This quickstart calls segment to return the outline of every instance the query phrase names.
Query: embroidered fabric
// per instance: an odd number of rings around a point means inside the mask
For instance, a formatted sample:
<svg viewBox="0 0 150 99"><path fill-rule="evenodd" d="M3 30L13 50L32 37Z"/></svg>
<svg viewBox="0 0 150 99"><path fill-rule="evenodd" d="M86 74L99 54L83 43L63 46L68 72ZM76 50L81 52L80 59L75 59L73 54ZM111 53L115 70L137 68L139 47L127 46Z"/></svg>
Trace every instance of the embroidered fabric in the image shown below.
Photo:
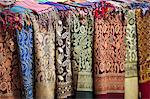
<svg viewBox="0 0 150 99"><path fill-rule="evenodd" d="M126 34L126 41L125 39L126 45L126 58L125 73L125 99L130 99L132 96L132 99L138 99L138 81L137 62L138 61L137 54L137 39L136 24L135 14L135 10L126 10L125 16L127 21Z"/></svg>
<svg viewBox="0 0 150 99"><path fill-rule="evenodd" d="M68 97L73 95L72 80L72 76L71 59L71 49L70 51L71 46L71 42L70 25L71 18L70 16L70 12L69 10L67 11L59 11L58 14L59 16L58 20L58 24L56 26L56 68L57 82L57 86L56 90L57 96L58 99L68 98Z"/></svg>
<svg viewBox="0 0 150 99"><path fill-rule="evenodd" d="M150 45L146 42L149 42L150 38L149 39L150 34L149 31L150 33L149 27L150 29L150 24L149 26L150 20L149 22L150 18L150 14L149 16L150 12L148 10L146 14L147 15L142 15L142 9L137 9L136 12L137 25L138 41L138 48L139 62L140 72L139 70L140 76L140 83L144 83L145 82L150 81L150 77L149 74L150 72L148 70L150 67L149 68L150 60Z"/></svg>
<svg viewBox="0 0 150 99"><path fill-rule="evenodd" d="M71 45L70 33L70 17L69 10L66 10L66 7L63 5L58 3L50 2L40 3L42 4L47 4L55 7L55 11L56 11L58 15L56 21L57 19L56 30L56 80L57 78L56 87L56 97L59 98L69 98L67 97L72 96L73 89L72 86L72 75L71 64L70 55L71 57L70 49Z"/></svg>
<svg viewBox="0 0 150 99"><path fill-rule="evenodd" d="M91 67L89 68L83 69L83 66L79 66L78 68L80 68L77 70L81 69L80 70L79 72L78 70L77 80L77 88L75 96L76 99L82 98L84 99L88 98L89 99L93 99L93 78L92 74L93 70L92 69L92 65L87 65ZM85 28L86 31L84 32L86 33L85 36L88 35L89 38L85 39L83 39L84 43L85 41L88 43L82 45L84 46L87 44L87 46L86 47L82 47L84 48L82 49L87 48L87 50L89 50L88 54L90 53L92 56L92 51L89 47L88 44L92 44L91 45L90 47L92 48L93 47L92 43L93 45L93 40L94 24L94 16L92 14L94 8L92 7L95 6L94 3L90 3L90 4L88 3L84 5L85 4L79 3L72 3L75 5L79 7L82 7L77 9L81 9L76 11L80 14L79 16L81 16L81 17L79 17L79 21L80 19L81 18L81 22L79 23L83 23L82 22L82 15L84 15L85 22L88 22L84 25L88 28ZM87 62L88 58L89 59L93 57L89 56L91 57L89 57L83 62ZM87 79L87 78L88 74L90 78ZM83 44L79 44L79 46L83 46L81 45ZM82 56L83 60L85 59ZM91 63L92 59L89 62ZM85 80L87 81L83 81L83 79ZM86 55L85 58L87 57ZM91 50L91 52L89 51ZM83 63L82 65L84 65ZM90 83L87 83L88 82Z"/></svg>
<svg viewBox="0 0 150 99"><path fill-rule="evenodd" d="M26 99L33 99L34 96L33 95L34 79L34 71L33 60L34 62L33 55L33 29L31 21L29 14L31 11L27 9L20 7L12 7L11 10L12 11L16 13L20 13L22 16L22 26L23 26L21 31L17 31L17 40L19 52L20 59L20 63L22 71L21 72L23 80L23 85L24 87L22 89L22 95L23 93L22 97Z"/></svg>
<svg viewBox="0 0 150 99"><path fill-rule="evenodd" d="M125 66L126 48L125 42L124 42L126 34L125 30L126 28L126 23L124 19L123 14L120 12L112 12L114 13L105 14L105 16L103 17L97 17L95 20L95 25L94 44L94 84L95 92L96 96L114 93L124 93L124 87L125 69L124 71ZM119 97L119 99L121 99L124 97Z"/></svg>
<svg viewBox="0 0 150 99"><path fill-rule="evenodd" d="M12 11L6 10L0 13L0 48L0 98L3 99L9 98L16 99L20 99L21 91L21 86L22 88L20 77L20 70L19 59L18 52L17 47L18 49L17 42L16 29L22 28L21 27L20 21L20 16L17 14L10 12Z"/></svg>
<svg viewBox="0 0 150 99"><path fill-rule="evenodd" d="M36 99L54 99L55 95L54 91L55 91L56 76L55 71L55 29L55 17L57 16L55 11L52 9L48 9L51 11L48 13L43 13L35 15L33 14L30 15L33 23L34 33L34 38L35 56L35 86L36 96L35 94Z"/></svg>
<svg viewBox="0 0 150 99"><path fill-rule="evenodd" d="M72 40L71 43L72 59L73 77L74 90L77 91L93 91L92 69L92 35L94 30L93 30L94 25L93 20L94 20L92 15L92 11L89 10L85 8L79 7L78 7L74 9L76 10L72 10L73 14L72 12L73 21L72 19L71 23L72 21L71 36L72 34L71 39Z"/></svg>
<svg viewBox="0 0 150 99"><path fill-rule="evenodd" d="M142 9L136 9L136 18L137 26L138 42L138 54L139 62L138 60L139 74L139 80L140 86L139 91L140 89L140 95L143 99L150 98L150 85L149 87L150 83L150 70L149 72L150 68L150 43L149 45L150 37L150 12L148 9L147 11L144 16L143 13Z"/></svg>
<svg viewBox="0 0 150 99"><path fill-rule="evenodd" d="M126 77L137 77L137 39L136 28L135 24L136 26L135 15L135 10L128 10L127 14L126 15L127 24L126 31L126 62L125 71Z"/></svg>

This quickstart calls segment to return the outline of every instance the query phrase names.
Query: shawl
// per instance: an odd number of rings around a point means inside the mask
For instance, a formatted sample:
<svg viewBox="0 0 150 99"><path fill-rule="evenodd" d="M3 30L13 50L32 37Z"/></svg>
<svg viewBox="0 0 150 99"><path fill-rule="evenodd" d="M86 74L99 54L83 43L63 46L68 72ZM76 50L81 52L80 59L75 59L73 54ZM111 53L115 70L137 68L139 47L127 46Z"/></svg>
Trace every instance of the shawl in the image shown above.
<svg viewBox="0 0 150 99"><path fill-rule="evenodd" d="M5 0L0 0L0 5L7 6L13 5L16 1L17 0L7 0L3 1Z"/></svg>
<svg viewBox="0 0 150 99"><path fill-rule="evenodd" d="M132 99L138 99L138 83L137 62L138 61L137 56L137 38L136 25L135 14L135 10L127 10L127 11L125 16L127 21L126 33L126 37L125 41L126 45L126 57L125 72L125 99L130 99L132 96Z"/></svg>
<svg viewBox="0 0 150 99"><path fill-rule="evenodd" d="M40 12L40 14L38 13L33 13L30 15L33 23L34 35L34 46L35 54L34 52L35 64L35 98L38 99L54 99L55 95L56 76L55 71L55 32L56 16L57 16L55 11L52 9L47 9L50 11L46 13Z"/></svg>
<svg viewBox="0 0 150 99"><path fill-rule="evenodd" d="M73 81L74 91L76 91L76 98L86 98L90 99L94 96L92 95L93 90L93 86L92 69L92 48L93 34L92 36L94 29L94 19L92 15L92 11L91 11L84 7L76 7L73 11L72 9L72 14L73 20L71 20L72 24L71 33L71 47L72 59L73 77Z"/></svg>
<svg viewBox="0 0 150 99"><path fill-rule="evenodd" d="M22 97L24 97L26 99L33 99L34 95L33 97L34 77L34 68L33 61L34 63L33 56L33 31L32 22L28 13L32 11L28 11L30 10L17 6L19 7L15 6L17 7L12 7L11 10L12 11L16 13L20 13L22 16L22 29L21 31L17 31L17 40L19 52L20 59L21 71L22 69L21 74L21 75L23 79L22 79L23 84L22 93L23 93Z"/></svg>
<svg viewBox="0 0 150 99"><path fill-rule="evenodd" d="M59 17L58 24L56 26L56 69L57 85L56 90L57 98L61 99L64 98L68 98L73 95L72 77L72 73L71 60L71 35L70 31L71 27L70 23L71 19L69 18L71 18L69 13L69 9L68 11L59 11L58 13Z"/></svg>
<svg viewBox="0 0 150 99"><path fill-rule="evenodd" d="M139 70L139 89L140 93L139 93L141 98L144 99L149 99L150 97L150 74L149 76L150 72L150 43L149 45L150 39L150 12L148 9L147 11L144 16L143 13L142 9L136 9L136 23L137 27L138 41L138 56L139 60L138 64Z"/></svg>
<svg viewBox="0 0 150 99"><path fill-rule="evenodd" d="M14 4L17 6L21 6L25 8L31 9L36 12L41 12L42 10L42 14L45 10L47 13L51 10L47 10L52 8L51 7L47 5L41 5L36 2L33 0L21 0L23 1L19 1Z"/></svg>
<svg viewBox="0 0 150 99"><path fill-rule="evenodd" d="M68 98L73 95L72 79L72 75L71 60L71 50L70 52L71 44L71 39L70 28L70 24L71 18L69 13L70 11L65 9L66 7L61 4L56 3L52 2L51 2L40 3L42 4L46 4L54 6L58 16L57 15L56 22L56 40L56 66L56 97L60 99L64 98Z"/></svg>
<svg viewBox="0 0 150 99"><path fill-rule="evenodd" d="M20 20L21 22L20 15L13 13L9 10L6 10L0 13L0 48L0 98L3 99L20 99L21 93L21 87L22 87L20 78L20 71L19 58L18 54L19 55L18 51L17 40L16 30L20 30L21 29L21 25Z"/></svg>
<svg viewBox="0 0 150 99"><path fill-rule="evenodd" d="M125 62L126 50L126 46L124 41L126 33L125 31L126 25L123 14L120 12L115 12L111 13L103 13L101 17L101 13L95 20L95 25L94 44L94 56L93 54L94 61L93 66L94 64L94 83L95 97L98 98L105 99L109 98L114 99L123 99L124 97L124 89L125 69Z"/></svg>

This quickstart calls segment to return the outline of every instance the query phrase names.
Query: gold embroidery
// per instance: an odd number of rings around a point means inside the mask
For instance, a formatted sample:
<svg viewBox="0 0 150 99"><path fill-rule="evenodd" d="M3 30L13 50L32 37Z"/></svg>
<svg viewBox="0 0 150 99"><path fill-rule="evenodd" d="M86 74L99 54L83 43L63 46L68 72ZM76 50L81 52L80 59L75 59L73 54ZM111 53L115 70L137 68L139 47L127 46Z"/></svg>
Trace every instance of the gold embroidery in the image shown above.
<svg viewBox="0 0 150 99"><path fill-rule="evenodd" d="M140 79L140 83L144 83L145 82L150 81L150 63L149 59L150 51L150 11L148 10L145 15L143 15L142 10L143 9L136 9L136 15L137 25L138 41L138 47L139 63L140 70L139 73Z"/></svg>

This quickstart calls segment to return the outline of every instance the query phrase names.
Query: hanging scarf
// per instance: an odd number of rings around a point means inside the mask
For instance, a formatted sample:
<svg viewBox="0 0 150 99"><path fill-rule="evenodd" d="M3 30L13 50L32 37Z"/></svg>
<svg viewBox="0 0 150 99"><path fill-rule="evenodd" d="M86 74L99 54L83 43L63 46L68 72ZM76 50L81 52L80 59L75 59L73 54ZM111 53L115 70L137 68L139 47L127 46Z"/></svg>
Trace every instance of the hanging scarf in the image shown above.
<svg viewBox="0 0 150 99"><path fill-rule="evenodd" d="M56 10L58 17L57 15L56 21L57 25L56 23L56 97L60 99L64 98L68 98L72 96L73 95L72 80L72 76L71 59L71 54L70 47L71 49L71 44L70 23L71 19L70 15L69 10L67 10L65 6L61 4L52 2L46 2L44 3L39 3L42 4L47 4L55 7L55 12Z"/></svg>
<svg viewBox="0 0 150 99"><path fill-rule="evenodd" d="M135 10L127 10L127 11L125 16L127 21L126 34L126 58L125 73L125 99L130 99L132 96L132 99L138 99L138 79L137 64L137 40L136 25L135 14Z"/></svg>
<svg viewBox="0 0 150 99"><path fill-rule="evenodd" d="M17 40L16 30L21 30L20 17L19 15L11 12L12 11L6 10L0 13L0 33L0 98L3 99L20 99L21 91L21 87L22 87L21 83L20 70L18 51Z"/></svg>
<svg viewBox="0 0 150 99"><path fill-rule="evenodd" d="M125 65L125 60L126 50L126 46L124 41L126 33L125 30L125 21L122 13L120 12L115 12L111 13L105 12L96 17L95 21L95 25L94 44L94 68L94 86L95 90L96 98L107 99L107 98L122 99L124 98L124 87L125 69L124 71Z"/></svg>
<svg viewBox="0 0 150 99"><path fill-rule="evenodd" d="M56 66L57 82L57 86L56 90L57 98L61 99L64 98L68 98L73 95L72 76L71 59L71 49L70 51L71 46L71 42L70 25L71 18L69 12L70 11L59 11L58 14L60 18L59 17L58 23L56 27Z"/></svg>
<svg viewBox="0 0 150 99"><path fill-rule="evenodd" d="M92 15L92 11L91 11L84 7L77 7L73 10L71 11L73 12L72 15L73 19L71 25L72 23L71 36L71 41L72 59L73 77L73 82L74 90L77 91L76 94L76 98L86 98L91 99L93 96L93 86L92 69L92 41L93 37L94 23L93 25L94 20Z"/></svg>
<svg viewBox="0 0 150 99"><path fill-rule="evenodd" d="M34 33L34 39L35 61L35 95L36 99L54 99L55 95L55 85L56 81L55 66L55 23L56 18L55 17L57 16L56 13L53 9L47 9L50 10L46 13L41 12L35 13L30 15L33 23Z"/></svg>
<svg viewBox="0 0 150 99"><path fill-rule="evenodd" d="M149 99L150 97L150 70L149 72L150 68L150 43L149 45L150 39L150 11L148 10L145 14L144 16L143 13L142 9L136 9L136 19L138 39L138 56L139 60L138 64L139 70L139 84L140 82L139 89L140 93L139 93L141 98L144 99Z"/></svg>
<svg viewBox="0 0 150 99"><path fill-rule="evenodd" d="M22 93L23 93L22 97L24 97L26 99L33 99L34 95L33 96L34 78L34 68L33 61L34 63L33 56L33 31L32 22L30 18L29 13L32 12L28 9L23 8L18 6L14 7L12 7L11 10L16 13L20 13L22 16L22 29L21 31L17 31L17 41L19 50L20 62L22 63L20 63L22 71L21 73L22 75L23 81L23 85L24 87L22 89Z"/></svg>

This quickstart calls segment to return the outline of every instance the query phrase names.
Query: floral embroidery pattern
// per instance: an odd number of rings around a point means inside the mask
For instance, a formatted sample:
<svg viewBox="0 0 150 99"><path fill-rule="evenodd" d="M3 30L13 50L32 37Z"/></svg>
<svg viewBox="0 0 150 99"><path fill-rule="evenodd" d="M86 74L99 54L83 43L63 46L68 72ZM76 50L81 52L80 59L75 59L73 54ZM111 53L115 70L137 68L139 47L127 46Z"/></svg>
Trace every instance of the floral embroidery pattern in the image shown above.
<svg viewBox="0 0 150 99"><path fill-rule="evenodd" d="M35 56L35 83L36 99L54 99L55 95L55 85L56 81L55 66L55 32L54 27L56 23L55 22L56 11L55 13L52 8L51 10L50 11L50 12L38 14L36 15L31 14L31 19L33 23L34 33L34 38Z"/></svg>
<svg viewBox="0 0 150 99"><path fill-rule="evenodd" d="M127 22L126 33L126 64L125 69L126 77L137 77L137 40L136 27L135 14L135 10L128 10L127 13L126 18Z"/></svg>
<svg viewBox="0 0 150 99"><path fill-rule="evenodd" d="M95 26L94 45L94 81L95 93L98 94L105 94L113 92L118 93L123 93L124 87L124 83L125 69L124 71L125 65L125 60L126 52L125 41L124 43L126 33L125 30L125 23L122 17L122 13L116 13L118 12L114 13L106 14L105 17L97 18L96 18L95 22Z"/></svg>
<svg viewBox="0 0 150 99"><path fill-rule="evenodd" d="M18 98L16 99L20 98L21 92L21 83L19 79L21 78L20 75L20 67L19 62L17 42L16 29L19 29L21 25L20 22L20 18L18 14L15 14L7 10L0 13L0 27L1 25L0 32L0 98Z"/></svg>
<svg viewBox="0 0 150 99"><path fill-rule="evenodd" d="M23 86L22 91L22 98L31 99L33 99L34 95L33 96L34 78L34 67L33 60L34 62L33 55L33 28L29 14L30 12L31 14L31 11L27 9L21 7L15 6L16 7L12 7L10 10L16 13L19 13L22 17L21 16L22 20L22 27L21 31L17 31L16 34L17 32L17 40L19 53L20 59L21 71L22 69L21 73Z"/></svg>
<svg viewBox="0 0 150 99"><path fill-rule="evenodd" d="M73 13L72 14L73 19L72 21L73 23L71 31L72 37L71 35L71 39L72 47L71 45L72 55L72 62L74 86L74 90L81 91L91 91L93 90L92 70L92 49L93 25L93 20L92 12L85 8L76 8L76 10L72 10Z"/></svg>
<svg viewBox="0 0 150 99"><path fill-rule="evenodd" d="M140 83L144 83L145 82L150 81L150 74L149 76L150 72L149 70L150 68L150 46L148 42L150 41L150 13L148 10L145 15L142 15L142 9L137 9L136 12L137 27L138 39L138 48L139 64L139 68L140 68L139 72L140 80L139 78Z"/></svg>
<svg viewBox="0 0 150 99"><path fill-rule="evenodd" d="M71 19L69 12L71 11L59 11L58 13L59 17L58 19L58 23L56 27L56 68L57 74L56 72L57 76L57 98L66 98L70 96L72 96L73 92L72 83L72 76L71 59L70 61L71 57L71 49L70 51L71 46L71 42L70 25L70 20L71 22L70 17Z"/></svg>

